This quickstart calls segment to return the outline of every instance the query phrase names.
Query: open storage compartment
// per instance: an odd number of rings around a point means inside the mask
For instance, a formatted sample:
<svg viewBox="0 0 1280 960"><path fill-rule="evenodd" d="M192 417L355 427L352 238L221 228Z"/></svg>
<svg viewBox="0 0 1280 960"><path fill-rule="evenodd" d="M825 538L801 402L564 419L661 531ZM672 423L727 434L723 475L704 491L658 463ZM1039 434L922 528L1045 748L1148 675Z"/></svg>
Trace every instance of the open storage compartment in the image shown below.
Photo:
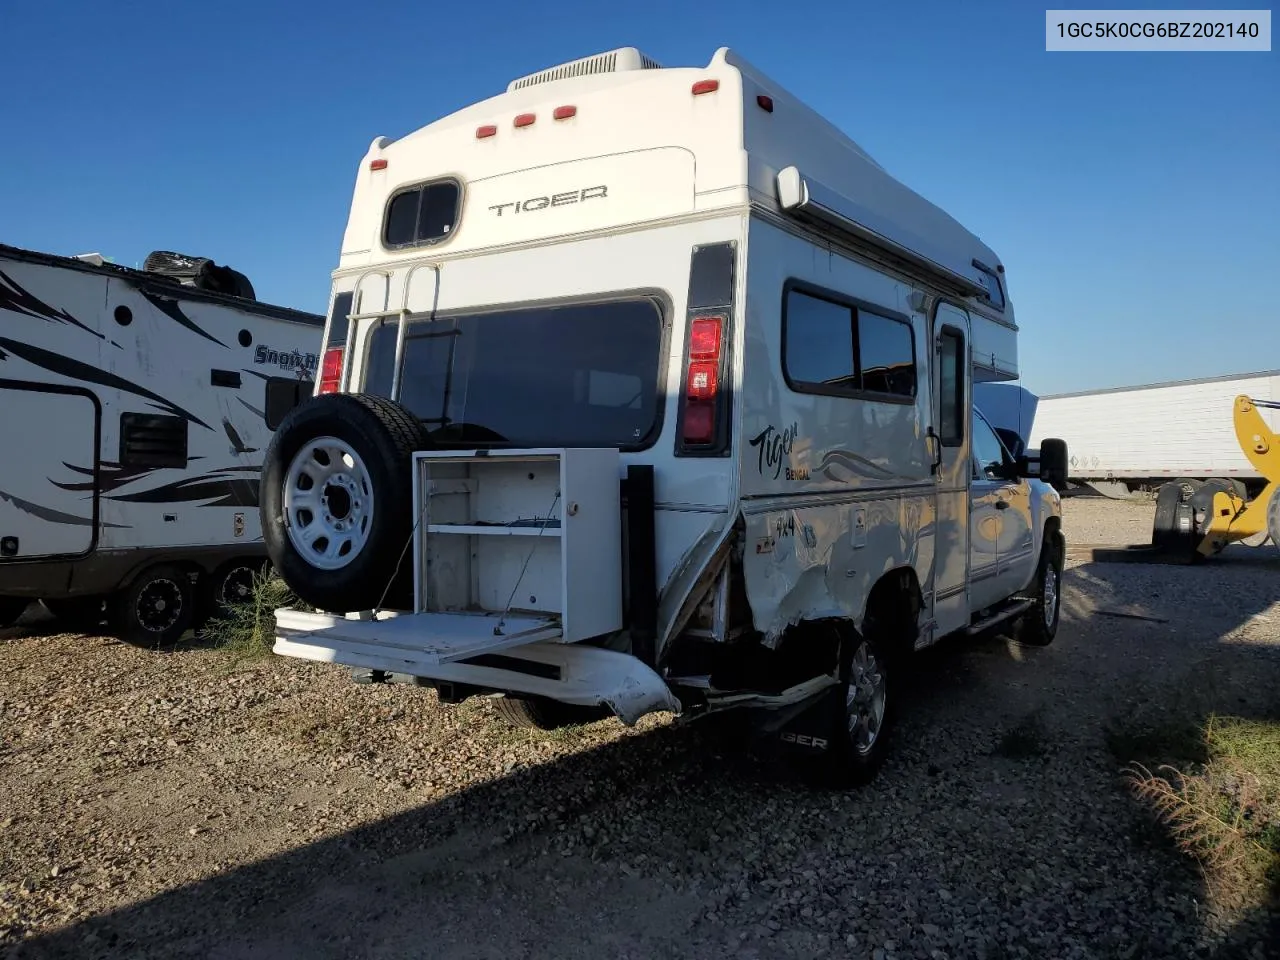
<svg viewBox="0 0 1280 960"><path fill-rule="evenodd" d="M426 451L415 454L415 612L491 617L504 612L517 619L559 623L562 642L575 642L619 630L622 626L622 546L619 452L615 449L554 448L482 451Z"/></svg>

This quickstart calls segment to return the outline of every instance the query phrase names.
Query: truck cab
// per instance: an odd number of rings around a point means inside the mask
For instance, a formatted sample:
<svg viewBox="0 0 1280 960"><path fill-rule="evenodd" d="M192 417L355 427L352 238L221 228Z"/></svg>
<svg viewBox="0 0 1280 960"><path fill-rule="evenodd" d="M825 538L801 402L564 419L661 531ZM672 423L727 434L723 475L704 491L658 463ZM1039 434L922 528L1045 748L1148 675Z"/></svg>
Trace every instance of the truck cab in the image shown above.
<svg viewBox="0 0 1280 960"><path fill-rule="evenodd" d="M897 679L917 651L943 638L1009 624L1030 644L1055 636L1063 544L1056 480L1066 452L1045 442L1037 464L1007 450L973 405L974 383L1017 379L1017 326L1000 259L969 230L891 177L854 142L731 50L721 48L705 67L665 68L631 47L550 68L400 139L375 139L361 164L333 288L317 394L287 415L263 461L261 517L273 564L306 606L277 610L277 654L343 664L375 680L407 679L452 700L487 695L515 722L547 726L610 713L626 723L663 710L685 721L734 710L839 782L866 782L887 755Z"/></svg>

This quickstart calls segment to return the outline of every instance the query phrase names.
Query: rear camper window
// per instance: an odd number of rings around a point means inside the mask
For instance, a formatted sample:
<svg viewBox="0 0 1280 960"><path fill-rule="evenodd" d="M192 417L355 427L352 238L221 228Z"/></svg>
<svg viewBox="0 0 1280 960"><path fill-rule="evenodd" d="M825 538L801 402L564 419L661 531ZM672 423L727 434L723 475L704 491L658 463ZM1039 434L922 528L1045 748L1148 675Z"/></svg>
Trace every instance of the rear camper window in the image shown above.
<svg viewBox="0 0 1280 960"><path fill-rule="evenodd" d="M419 185L394 194L387 207L384 230L384 245L390 248L421 246L437 243L447 238L456 226L461 191L457 181L443 180Z"/></svg>
<svg viewBox="0 0 1280 960"><path fill-rule="evenodd" d="M490 312L441 319L410 321L406 336L400 401L425 422L435 442L443 446L597 446L636 449L649 445L658 431L661 405L660 364L665 336L663 314L657 301L644 299ZM397 325L388 321L372 333L364 390L370 394L391 395Z"/></svg>
<svg viewBox="0 0 1280 960"><path fill-rule="evenodd" d="M783 366L789 385L796 391L829 395L872 394L889 398L911 399L916 395L916 368L913 332L909 324L839 300L796 289L788 289L785 299L783 325Z"/></svg>

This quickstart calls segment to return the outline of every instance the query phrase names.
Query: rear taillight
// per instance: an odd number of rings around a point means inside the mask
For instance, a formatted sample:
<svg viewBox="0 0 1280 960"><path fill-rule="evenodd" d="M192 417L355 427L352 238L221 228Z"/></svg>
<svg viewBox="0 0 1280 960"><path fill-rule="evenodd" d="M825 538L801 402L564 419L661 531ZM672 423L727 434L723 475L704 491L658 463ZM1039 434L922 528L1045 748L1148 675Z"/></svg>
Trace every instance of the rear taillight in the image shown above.
<svg viewBox="0 0 1280 960"><path fill-rule="evenodd" d="M715 440L717 428L716 417L718 403L723 321L721 317L695 317L691 323L689 339L689 362L687 367L681 435L683 443L694 445L710 444Z"/></svg>
<svg viewBox="0 0 1280 960"><path fill-rule="evenodd" d="M318 393L322 394L338 392L341 379L344 351L342 346L327 349L323 355Z"/></svg>

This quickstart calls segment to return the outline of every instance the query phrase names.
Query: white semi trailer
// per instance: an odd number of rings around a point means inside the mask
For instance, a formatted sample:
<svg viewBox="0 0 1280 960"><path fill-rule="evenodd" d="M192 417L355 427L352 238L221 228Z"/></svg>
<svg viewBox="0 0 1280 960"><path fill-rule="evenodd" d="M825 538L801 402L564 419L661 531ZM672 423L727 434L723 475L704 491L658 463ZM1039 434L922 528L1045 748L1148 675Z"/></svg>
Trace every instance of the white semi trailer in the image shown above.
<svg viewBox="0 0 1280 960"><path fill-rule="evenodd" d="M1034 449L1044 436L1065 439L1070 452L1069 479L1111 497L1126 497L1176 480L1190 487L1216 477L1240 483L1254 496L1266 483L1244 454L1237 439L1233 419L1235 398L1241 394L1263 401L1280 401L1280 370L1201 379L1167 382L1039 397L1027 445ZM1274 431L1280 424L1276 410L1264 409L1261 414Z"/></svg>

